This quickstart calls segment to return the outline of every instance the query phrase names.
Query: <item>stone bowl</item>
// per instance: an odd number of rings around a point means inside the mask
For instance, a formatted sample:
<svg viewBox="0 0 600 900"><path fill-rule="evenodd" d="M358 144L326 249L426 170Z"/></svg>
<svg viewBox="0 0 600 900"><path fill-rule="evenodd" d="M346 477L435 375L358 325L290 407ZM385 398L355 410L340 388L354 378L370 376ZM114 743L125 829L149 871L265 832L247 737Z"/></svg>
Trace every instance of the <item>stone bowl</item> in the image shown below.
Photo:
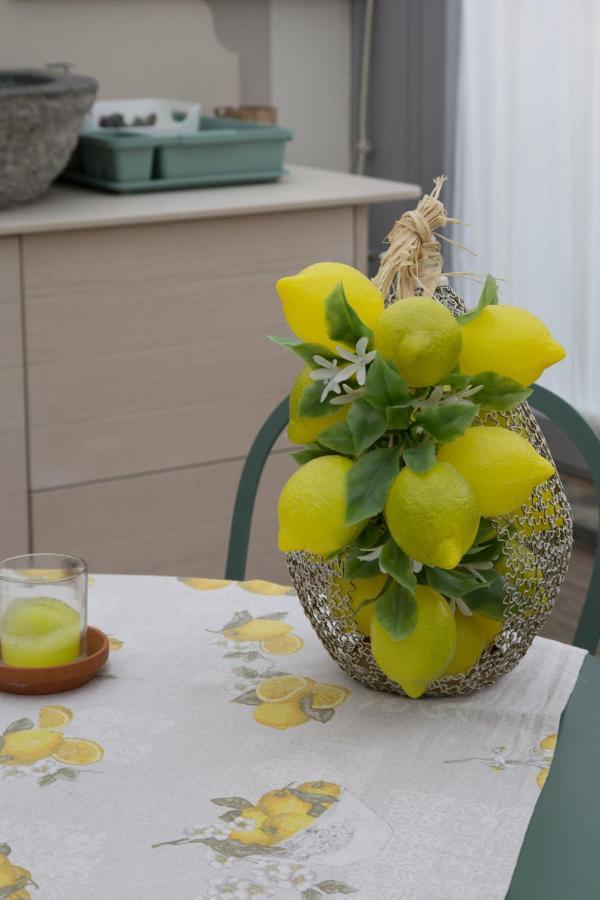
<svg viewBox="0 0 600 900"><path fill-rule="evenodd" d="M31 201L44 193L66 165L76 145L83 117L94 101L98 86L93 78L39 69L0 70L0 210Z"/></svg>

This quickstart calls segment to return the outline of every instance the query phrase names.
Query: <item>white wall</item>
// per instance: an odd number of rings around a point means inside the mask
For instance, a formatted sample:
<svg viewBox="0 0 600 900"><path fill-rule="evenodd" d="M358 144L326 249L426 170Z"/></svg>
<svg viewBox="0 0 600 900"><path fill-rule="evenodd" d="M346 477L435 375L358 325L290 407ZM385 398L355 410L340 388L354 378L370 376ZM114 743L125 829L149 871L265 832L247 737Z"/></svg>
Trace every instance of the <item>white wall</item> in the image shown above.
<svg viewBox="0 0 600 900"><path fill-rule="evenodd" d="M295 138L288 147L288 161L341 170L350 168L351 0L0 0L0 67L44 66L48 62L68 61L75 64L74 71L95 76L100 83L99 97L166 96L201 101L208 113L216 105L244 103L271 103L279 107L279 121L294 130Z"/></svg>
<svg viewBox="0 0 600 900"><path fill-rule="evenodd" d="M273 103L280 109L280 122L294 129L295 139L288 150L288 159L293 162L349 171L351 158L350 147L351 26L351 0L271 0L271 86Z"/></svg>

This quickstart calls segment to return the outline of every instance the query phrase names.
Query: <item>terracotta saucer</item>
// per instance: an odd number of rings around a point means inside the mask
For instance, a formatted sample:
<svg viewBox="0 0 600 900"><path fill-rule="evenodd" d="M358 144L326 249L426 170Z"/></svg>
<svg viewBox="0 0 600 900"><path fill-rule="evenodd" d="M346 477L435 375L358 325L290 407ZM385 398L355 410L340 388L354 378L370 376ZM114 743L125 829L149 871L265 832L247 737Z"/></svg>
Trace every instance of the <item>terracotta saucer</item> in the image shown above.
<svg viewBox="0 0 600 900"><path fill-rule="evenodd" d="M90 626L87 631L87 656L67 664L43 668L14 667L0 663L0 691L26 695L50 694L68 691L83 685L93 678L101 667L106 663L109 655L109 639L102 631Z"/></svg>

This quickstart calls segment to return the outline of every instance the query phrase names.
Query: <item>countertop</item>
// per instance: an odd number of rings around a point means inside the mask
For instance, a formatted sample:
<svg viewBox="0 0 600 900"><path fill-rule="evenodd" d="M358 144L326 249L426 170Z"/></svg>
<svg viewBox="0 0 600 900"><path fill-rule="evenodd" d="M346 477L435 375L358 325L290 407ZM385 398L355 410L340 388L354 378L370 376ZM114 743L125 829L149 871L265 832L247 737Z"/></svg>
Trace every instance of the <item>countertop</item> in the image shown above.
<svg viewBox="0 0 600 900"><path fill-rule="evenodd" d="M279 212L307 208L365 205L383 202L418 199L422 191L418 185L300 166L289 165L287 175L277 182L129 195L115 195L59 183L55 184L44 196L31 203L15 209L0 212L0 236L15 235L148 223L189 220Z"/></svg>

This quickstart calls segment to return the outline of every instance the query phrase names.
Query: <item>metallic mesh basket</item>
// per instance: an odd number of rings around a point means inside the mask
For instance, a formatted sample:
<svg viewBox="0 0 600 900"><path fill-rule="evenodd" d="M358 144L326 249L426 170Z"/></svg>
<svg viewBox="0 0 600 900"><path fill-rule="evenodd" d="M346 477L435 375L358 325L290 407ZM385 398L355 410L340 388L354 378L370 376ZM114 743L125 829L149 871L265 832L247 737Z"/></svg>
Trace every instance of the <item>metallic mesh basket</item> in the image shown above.
<svg viewBox="0 0 600 900"><path fill-rule="evenodd" d="M491 645L485 649L475 666L465 674L441 678L430 685L426 696L440 696L471 693L494 682L517 665L550 613L567 570L572 547L572 520L569 506L560 477L556 474L533 491L531 503L509 514L492 520L503 547L506 560L506 615L502 630ZM387 678L377 665L371 653L369 641L357 629L353 619L349 595L340 586L344 569L344 554L328 562L303 552L288 553L288 566L300 600L306 614L327 651L343 670L366 686L379 690L403 694L399 685ZM539 426L527 403L523 403L509 413L491 412L480 418L478 424L500 424L526 437L538 453L552 461L548 446ZM464 303L450 287L436 288L435 297L456 315L466 310Z"/></svg>

